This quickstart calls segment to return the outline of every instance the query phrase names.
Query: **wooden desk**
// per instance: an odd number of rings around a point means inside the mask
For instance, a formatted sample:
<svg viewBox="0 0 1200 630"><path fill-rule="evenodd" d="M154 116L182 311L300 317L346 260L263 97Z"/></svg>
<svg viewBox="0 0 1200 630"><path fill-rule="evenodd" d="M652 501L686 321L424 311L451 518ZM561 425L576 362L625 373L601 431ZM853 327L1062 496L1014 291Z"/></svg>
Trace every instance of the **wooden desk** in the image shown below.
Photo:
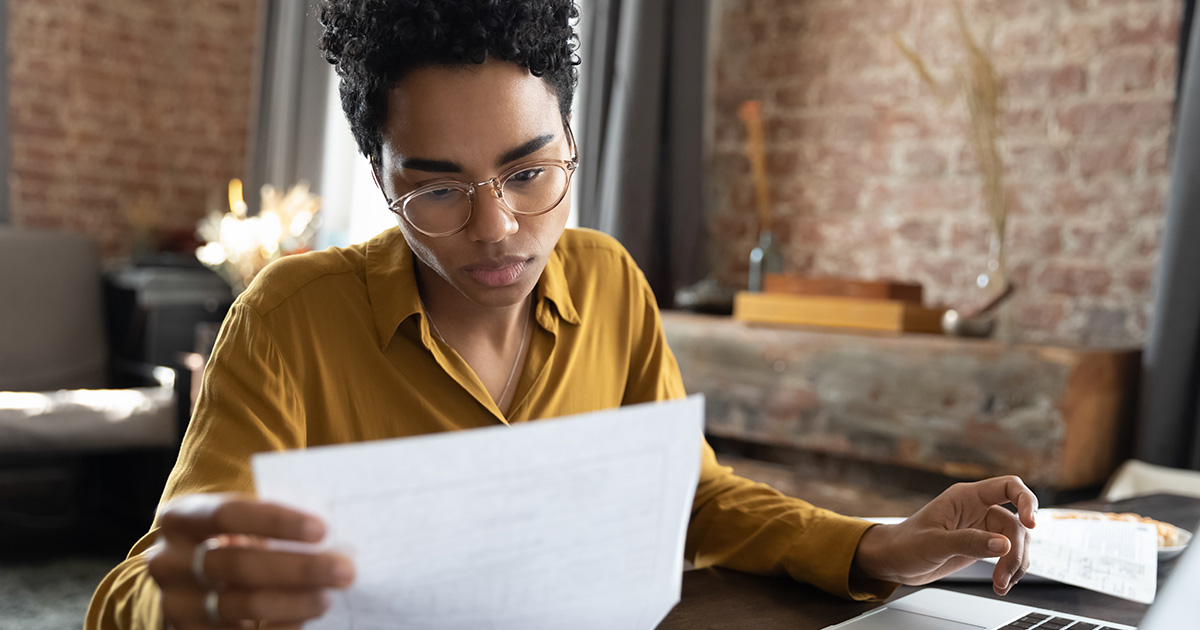
<svg viewBox="0 0 1200 630"><path fill-rule="evenodd" d="M844 621L878 606L879 602L860 603L837 599L814 588L785 579L761 577L723 569L705 569L684 573L681 601L660 625L658 630L746 628L762 629L785 628L792 630L818 629ZM1073 587L1057 584L1018 584L1004 600L1132 625L1139 623L1148 606ZM1082 502L1065 507L1120 512L1132 511L1177 525L1194 532L1200 519L1200 499L1165 495L1154 495L1114 503ZM933 585L938 588L997 598L989 584L947 582ZM1159 585L1174 567L1174 562L1166 562L1159 567ZM900 597L919 589L903 586L892 598Z"/></svg>

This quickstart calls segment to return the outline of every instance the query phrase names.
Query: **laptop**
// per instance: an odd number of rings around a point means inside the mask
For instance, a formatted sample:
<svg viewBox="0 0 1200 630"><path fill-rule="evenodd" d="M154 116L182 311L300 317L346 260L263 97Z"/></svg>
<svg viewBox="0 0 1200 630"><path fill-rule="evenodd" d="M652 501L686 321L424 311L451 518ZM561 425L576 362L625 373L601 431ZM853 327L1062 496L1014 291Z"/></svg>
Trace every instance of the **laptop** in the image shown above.
<svg viewBox="0 0 1200 630"><path fill-rule="evenodd" d="M826 630L1134 630L1134 627L995 599L932 588L926 588L837 625L829 626ZM1163 586L1140 626L1141 630L1177 630L1200 627L1200 552L1193 543L1176 561L1177 565Z"/></svg>

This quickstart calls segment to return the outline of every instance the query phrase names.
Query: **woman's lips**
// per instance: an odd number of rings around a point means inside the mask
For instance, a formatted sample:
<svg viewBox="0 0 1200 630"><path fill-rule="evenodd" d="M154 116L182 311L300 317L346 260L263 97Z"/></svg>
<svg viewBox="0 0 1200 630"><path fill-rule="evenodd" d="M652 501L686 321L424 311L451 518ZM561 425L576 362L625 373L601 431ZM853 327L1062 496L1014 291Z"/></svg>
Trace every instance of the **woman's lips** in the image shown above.
<svg viewBox="0 0 1200 630"><path fill-rule="evenodd" d="M465 269L471 277L481 284L495 288L509 286L517 281L527 266L530 259L515 257L508 257L501 259L483 261L469 266Z"/></svg>

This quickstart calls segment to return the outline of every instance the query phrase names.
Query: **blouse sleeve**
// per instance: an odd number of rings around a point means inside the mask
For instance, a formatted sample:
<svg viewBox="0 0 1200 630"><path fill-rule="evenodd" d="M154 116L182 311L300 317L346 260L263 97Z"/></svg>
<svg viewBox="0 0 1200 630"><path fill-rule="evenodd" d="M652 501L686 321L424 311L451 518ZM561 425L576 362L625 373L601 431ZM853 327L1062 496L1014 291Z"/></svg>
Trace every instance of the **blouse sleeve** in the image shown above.
<svg viewBox="0 0 1200 630"><path fill-rule="evenodd" d="M252 453L302 447L305 442L304 420L285 358L281 354L261 316L250 306L238 301L227 316L205 373L201 391L178 457L160 501L160 507L175 497L198 493L227 492L254 493L250 461ZM133 548L127 558L104 578L93 596L85 621L86 630L157 630L163 627L159 588L149 576L146 563L148 550L155 544L158 529L157 521Z"/></svg>

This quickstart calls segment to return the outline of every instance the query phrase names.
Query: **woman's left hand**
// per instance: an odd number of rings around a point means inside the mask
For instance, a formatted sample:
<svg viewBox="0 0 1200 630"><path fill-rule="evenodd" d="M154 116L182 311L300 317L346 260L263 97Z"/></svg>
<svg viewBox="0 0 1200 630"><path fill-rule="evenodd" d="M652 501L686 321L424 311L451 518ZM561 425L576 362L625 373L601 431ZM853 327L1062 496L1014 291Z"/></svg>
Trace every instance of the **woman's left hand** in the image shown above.
<svg viewBox="0 0 1200 630"><path fill-rule="evenodd" d="M861 538L854 560L856 570L871 578L913 585L926 584L957 571L982 558L1000 558L993 573L993 590L1000 595L1006 594L1028 569L1029 529L1035 526L1037 498L1016 475L953 485L901 524L872 526ZM1009 502L1017 507L1017 515L1001 506Z"/></svg>

